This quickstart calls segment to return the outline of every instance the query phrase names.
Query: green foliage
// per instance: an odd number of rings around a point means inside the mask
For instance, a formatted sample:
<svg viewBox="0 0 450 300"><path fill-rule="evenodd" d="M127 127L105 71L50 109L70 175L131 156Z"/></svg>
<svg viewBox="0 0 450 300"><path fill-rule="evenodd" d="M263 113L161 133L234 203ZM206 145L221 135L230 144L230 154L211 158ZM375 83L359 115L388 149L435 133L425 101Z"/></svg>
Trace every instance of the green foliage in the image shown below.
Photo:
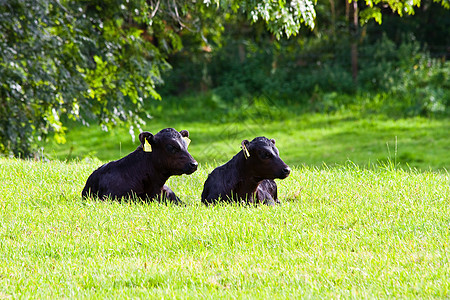
<svg viewBox="0 0 450 300"><path fill-rule="evenodd" d="M117 5L116 1L87 2L79 1L50 2L43 0L29 2L16 0L5 3L0 9L1 16L0 26L2 57L0 63L1 85L0 96L1 106L0 114L2 122L0 132L1 152L24 156L29 156L36 142L35 138L44 138L50 133L54 133L63 142L64 127L61 122L61 115L87 123L97 116L104 125L124 121L142 124L141 114L144 99L151 97L160 98L154 88L159 79L160 68L164 68L164 56L160 50L142 37L142 31L139 27L144 21L143 16L148 15L149 8L135 2ZM134 6L141 8L136 15Z"/></svg>
<svg viewBox="0 0 450 300"><path fill-rule="evenodd" d="M206 207L199 204L202 185L213 166L202 166L190 176L178 176L170 179L169 185L187 203L186 207L139 203L121 203L106 201L82 201L80 195L85 179L101 162L87 161L70 163L33 161L0 158L0 221L0 295L4 298L92 298L225 299L351 298L446 298L449 292L448 219L450 212L450 176L446 173L395 170L392 165L363 169L349 163L335 168L295 168L287 179L278 181L281 207L246 207L229 205Z"/></svg>
<svg viewBox="0 0 450 300"><path fill-rule="evenodd" d="M422 2L427 3L427 1L416 0L410 1L384 0L365 0L367 7L362 10L359 15L361 23L366 23L373 18L377 23L381 24L382 20L382 16L380 7L387 6L394 12L400 16L407 15L415 15L415 9L421 6ZM438 3L446 9L450 9L450 0L433 0L433 2Z"/></svg>
<svg viewBox="0 0 450 300"><path fill-rule="evenodd" d="M252 22L257 22L260 18L265 22L268 29L273 34L279 39L284 35L288 38L291 36L295 36L299 31L303 22L308 27L314 30L315 23L314 23L316 15L314 5L316 1L307 0L293 1L289 1L283 0L277 1L263 0L264 1L253 0L249 1L232 1L232 7L234 11L241 10L247 13Z"/></svg>
<svg viewBox="0 0 450 300"><path fill-rule="evenodd" d="M0 132L0 152L25 157L31 155L36 145L36 139L44 139L50 134L63 143L65 130L63 121L69 119L78 120L85 124L98 120L104 129L121 122L126 122L132 133L135 125L138 129L143 125L144 99L161 99L155 88L161 81L160 72L170 66L165 62L168 54L182 49L182 38L181 29L186 28L193 45L207 46L209 36L212 42L218 42L222 27L217 7L203 3L135 0L131 1L65 1L57 2L45 0L32 1L15 0L4 3L0 9L0 28L2 56L0 62L1 85L0 96L1 127ZM266 2L263 6L255 2L231 3L232 10L247 13L255 21L260 17L267 23L269 29L278 35L285 34L289 36L297 32L302 21L313 27L314 8L310 0L304 0L294 4Z"/></svg>
<svg viewBox="0 0 450 300"><path fill-rule="evenodd" d="M381 9L378 7L372 7L372 6L363 10L359 13L360 21L363 24L367 23L370 19L374 19L378 24L381 24L382 22L382 16Z"/></svg>
<svg viewBox="0 0 450 300"><path fill-rule="evenodd" d="M447 100L449 91L447 84L440 84L432 78L440 78L446 83L450 69L446 52L449 40L450 12L431 2L416 10L416 17L400 17L387 14L382 27L369 22L357 35L358 57L358 79L356 83L352 75L350 45L354 37L344 16L345 8L342 3L331 9L329 4L319 3L316 7L318 13L317 27L313 33L304 32L300 37L278 41L257 26L250 28L244 26L236 20L226 27L220 48L211 53L197 55L194 60L183 52L168 59L174 67L174 71L165 75L166 86L162 89L164 95L179 95L188 90L209 90L229 104L243 97L251 98L265 95L271 98L298 103L314 111L326 111L333 110L347 104L335 102L346 97L333 97L334 93L352 96L355 100L377 95L383 104L378 107L381 113L396 117L421 115L426 116L446 114L450 112Z"/></svg>
<svg viewBox="0 0 450 300"><path fill-rule="evenodd" d="M226 99L258 91L286 98L296 95L296 85L306 92L335 88L347 92L353 89L344 63L329 62L331 51L317 57L316 51L319 44L296 39L291 43L273 40L272 35L276 38L291 37L301 32L305 36L317 35L326 32L323 36L328 37L327 28L316 27L316 10L324 12L329 3L316 3L310 0L290 1L215 1L211 2L132 0L126 2L115 0L52 1L48 0L13 0L1 2L0 11L0 153L26 157L36 150L37 141L51 136L64 143L65 123L69 120L77 120L87 125L98 121L105 130L119 123L126 123L132 132L144 124L144 101L161 98L155 87L162 83L161 72L170 68L166 57L177 52L193 60L195 64L185 69L177 67L177 74L184 72L188 80L184 87L189 88L200 82L203 90L212 87ZM366 2L371 10L365 10L366 18L375 17L380 19L378 6L386 4L398 13L412 14L420 2L388 1ZM319 17L320 22L331 23L334 29L342 23L333 11L330 17ZM258 39L246 35L249 21L258 33ZM322 45L332 48L338 39L335 34ZM245 48L238 51L238 60L232 50L233 41ZM172 82L169 87L177 91L180 83ZM449 0L440 0L439 4L447 8ZM297 47L307 54L288 50ZM303 31L304 28L315 29L314 33ZM343 52L339 52L334 58L339 59ZM193 70L202 75L192 76ZM217 60L217 65L208 63ZM273 41L266 45L268 39Z"/></svg>
<svg viewBox="0 0 450 300"><path fill-rule="evenodd" d="M379 94L380 98L373 102L379 104L372 108L374 111L383 111L392 116L415 116L420 115L424 116L449 115L450 111L450 84L450 62L443 62L437 59L433 59L428 56L424 55L417 58L412 66L410 66L397 74L392 73L392 77L399 76L398 80L388 83L385 91Z"/></svg>
<svg viewBox="0 0 450 300"><path fill-rule="evenodd" d="M322 96L333 93L351 95L358 99L358 94L366 95L387 94L379 111L392 116L401 117L421 115L425 116L450 113L449 98L450 62L440 58L434 58L415 41L414 36L405 36L398 45L384 35L380 39L373 42L366 39L359 47L359 73L357 86L353 80L350 67L350 57L344 40L340 43L334 40L303 43L299 41L279 43L268 40L253 43L249 40L243 45L230 40L208 60L207 67L210 87L216 95L230 103L242 97L256 97L266 95L274 99L281 99L298 103L314 111L328 111L320 108L331 104ZM187 63L184 58L179 57L172 62L177 66L177 71L169 74L166 79L168 89L172 86L188 86L192 90L199 83L208 84L196 76L191 82L184 74L192 74L194 69L201 70L204 60ZM331 105L336 107L347 104L335 102L346 97L337 97ZM242 62L239 54L240 49L244 49L245 57Z"/></svg>

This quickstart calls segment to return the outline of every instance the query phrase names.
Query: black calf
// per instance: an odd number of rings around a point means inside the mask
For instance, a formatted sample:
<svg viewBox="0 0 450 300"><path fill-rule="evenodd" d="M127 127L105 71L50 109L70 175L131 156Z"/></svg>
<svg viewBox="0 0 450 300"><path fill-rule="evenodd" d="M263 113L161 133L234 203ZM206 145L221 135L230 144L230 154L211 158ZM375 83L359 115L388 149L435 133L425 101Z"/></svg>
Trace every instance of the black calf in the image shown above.
<svg viewBox="0 0 450 300"><path fill-rule="evenodd" d="M198 164L189 153L187 149L189 141L189 133L186 129L179 132L172 128L166 128L154 135L149 132L144 132L140 133L139 138L141 144L136 150L120 160L110 162L100 167L90 175L82 192L83 197L93 196L101 198L109 197L116 199L135 196L143 200L150 199L166 199L176 203L182 202L165 183L169 177L173 175L190 174L196 171Z"/></svg>
<svg viewBox="0 0 450 300"><path fill-rule="evenodd" d="M220 200L228 202L263 203L269 205L273 205L279 202L277 196L277 185L273 179L278 178L283 179L289 176L291 169L280 159L278 150L275 146L275 140L270 140L264 137L258 137L249 142L248 140L244 140L241 145L243 150L238 153L229 161L225 164L214 169L205 182L201 198L204 204L211 204Z"/></svg>

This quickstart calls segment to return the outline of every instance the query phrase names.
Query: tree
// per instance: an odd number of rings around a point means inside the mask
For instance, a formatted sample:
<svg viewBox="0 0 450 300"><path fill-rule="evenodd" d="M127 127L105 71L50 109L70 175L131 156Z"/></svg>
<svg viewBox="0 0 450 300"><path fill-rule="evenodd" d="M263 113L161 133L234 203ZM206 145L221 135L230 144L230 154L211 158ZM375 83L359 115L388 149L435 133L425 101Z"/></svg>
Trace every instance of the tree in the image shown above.
<svg viewBox="0 0 450 300"><path fill-rule="evenodd" d="M161 71L170 68L166 61L167 55L180 49L183 32L189 31L198 36L199 43L207 43L208 35L219 35L221 26L216 17L219 12L217 4L174 0L131 0L127 1L111 0L60 1L38 0L3 0L0 6L0 48L1 52L0 67L0 153L9 153L23 157L30 156L36 144L36 139L42 139L53 133L60 142L64 141L64 126L61 116L88 124L97 120L105 129L119 122L128 122L131 131L145 124L142 117L144 102L148 99L160 99L155 86L161 83ZM280 35L282 31L289 35L294 34L302 21L312 27L314 16L310 13L315 11L310 1L304 0L289 8L285 5L273 10L270 2L225 3L234 11L247 11L254 21L260 17L268 22L270 30Z"/></svg>
<svg viewBox="0 0 450 300"><path fill-rule="evenodd" d="M86 124L97 117L104 126L121 121L131 122L132 117L138 125L142 123L139 115L143 106L143 99L147 97L159 98L155 88L160 70L164 68L163 51L142 37L143 33L138 26L143 20L132 12L139 7L137 1L119 5L113 1L100 2L90 1L61 2L40 0L36 1L14 1L7 1L0 6L0 45L2 56L0 63L0 73L2 85L0 91L0 152L23 156L30 156L36 138L44 138L51 132L55 133L58 140L63 141L64 127L60 118L63 115ZM155 25L153 36L157 37L163 30ZM174 38L169 47L178 47L178 38ZM169 34L166 39L172 39Z"/></svg>
<svg viewBox="0 0 450 300"><path fill-rule="evenodd" d="M161 72L170 68L167 62L167 56L181 49L185 36L189 37L189 42L204 48L212 43L219 44L225 15L232 13L245 16L251 23L264 22L266 29L279 39L296 35L302 26L313 28L316 16L315 3L311 0L280 1L260 0L233 1L141 0L82 0L78 1L62 0L0 0L0 152L23 157L30 156L34 150L38 139L44 139L52 133L59 142L64 142L64 126L62 117L87 124L98 121L106 129L120 122L126 122L130 127L130 133L144 125L144 102L150 99L161 99L155 87L162 83ZM359 17L381 19L379 5L387 5L400 13L413 13L412 7L420 5L420 0L410 2L387 0L365 1L368 8L360 13ZM443 6L448 7L448 0L440 0Z"/></svg>
<svg viewBox="0 0 450 300"><path fill-rule="evenodd" d="M420 7L421 3L421 0L406 1L390 0L365 0L366 7L359 6L357 0L348 0L347 5L347 18L349 22L350 31L352 36L351 51L352 73L353 79L355 83L357 82L358 72L358 50L359 28L359 24L363 25L367 23L370 19L374 19L378 24L382 24L382 7L389 7L394 12L401 16L405 14L412 15L415 13L415 7ZM433 0L433 1L441 4L444 8L449 9L450 7L450 0ZM350 22L349 15L350 9L352 13L352 17Z"/></svg>

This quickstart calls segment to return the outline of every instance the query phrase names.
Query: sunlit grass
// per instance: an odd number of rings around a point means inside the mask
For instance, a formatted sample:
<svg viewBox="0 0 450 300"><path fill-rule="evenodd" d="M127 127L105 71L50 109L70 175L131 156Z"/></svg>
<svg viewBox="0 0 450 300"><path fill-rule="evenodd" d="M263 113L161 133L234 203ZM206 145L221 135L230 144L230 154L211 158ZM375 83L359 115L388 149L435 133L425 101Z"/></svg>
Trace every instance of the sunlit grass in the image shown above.
<svg viewBox="0 0 450 300"><path fill-rule="evenodd" d="M123 203L81 200L80 194L87 177L102 162L95 160L76 161L68 163L0 159L0 280L0 297L25 298L221 298L239 298L280 299L304 297L311 298L444 298L450 296L449 232L450 198L449 174L398 169L392 164L362 168L351 163L335 167L295 167L290 177L278 181L282 205L275 207L245 207L229 205L205 207L199 203L204 180L215 165L203 165L192 175L171 178L168 183L187 205L183 207L153 203Z"/></svg>

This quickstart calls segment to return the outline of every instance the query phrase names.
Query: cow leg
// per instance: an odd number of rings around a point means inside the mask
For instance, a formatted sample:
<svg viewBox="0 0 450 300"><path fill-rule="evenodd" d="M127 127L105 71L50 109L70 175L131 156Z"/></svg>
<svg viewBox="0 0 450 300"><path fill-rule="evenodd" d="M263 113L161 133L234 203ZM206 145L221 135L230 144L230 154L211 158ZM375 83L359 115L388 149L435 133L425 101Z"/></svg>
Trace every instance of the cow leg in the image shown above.
<svg viewBox="0 0 450 300"><path fill-rule="evenodd" d="M270 193L265 190L258 188L256 194L257 201L255 201L255 202L264 204L270 206L274 206L277 202L272 196Z"/></svg>
<svg viewBox="0 0 450 300"><path fill-rule="evenodd" d="M163 201L168 201L178 205L180 205L184 204L180 199L180 198L176 196L174 192L166 185L165 185L161 188L160 199Z"/></svg>
<svg viewBox="0 0 450 300"><path fill-rule="evenodd" d="M280 202L278 199L277 190L277 186L274 180L263 180L259 185L256 192L257 200L261 203L271 206L278 204L280 204Z"/></svg>

